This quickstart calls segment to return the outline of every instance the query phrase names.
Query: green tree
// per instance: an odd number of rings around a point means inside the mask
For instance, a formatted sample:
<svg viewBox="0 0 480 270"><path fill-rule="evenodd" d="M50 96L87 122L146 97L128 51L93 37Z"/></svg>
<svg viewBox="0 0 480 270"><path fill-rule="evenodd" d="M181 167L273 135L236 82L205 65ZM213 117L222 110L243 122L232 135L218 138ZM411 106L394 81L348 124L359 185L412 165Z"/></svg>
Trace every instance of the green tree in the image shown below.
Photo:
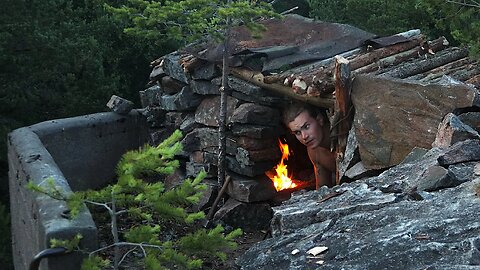
<svg viewBox="0 0 480 270"><path fill-rule="evenodd" d="M417 8L426 11L430 19L430 24L427 32L431 35L444 35L455 44L461 44L469 46L471 54L477 57L480 57L480 6L478 1L462 1L428 0L419 0L417 4Z"/></svg>
<svg viewBox="0 0 480 270"><path fill-rule="evenodd" d="M444 36L454 45L469 45L472 55L478 55L480 46L480 8L477 1L468 1L424 0L408 0L404 1L382 0L308 0L311 8L311 16L320 20L350 24L380 35L389 35L412 29L419 28L430 38L436 38L440 36Z"/></svg>
<svg viewBox="0 0 480 270"><path fill-rule="evenodd" d="M280 17L268 3L262 1L234 0L197 0L163 1L129 0L129 5L115 8L107 5L110 11L119 18L129 22L131 26L125 27L125 32L132 35L156 40L162 38L183 42L183 46L193 42L200 43L209 38L223 42L222 83L220 90L221 96L219 116L219 147L218 168L218 180L219 186L223 185L225 178L225 161L226 139L225 131L226 119L226 107L228 86L227 79L229 72L229 62L230 50L229 46L230 30L233 25L245 25L255 37L266 28L261 24L257 23L258 19L263 18Z"/></svg>
<svg viewBox="0 0 480 270"><path fill-rule="evenodd" d="M425 18L426 12L420 9L415 8L417 0L394 1L392 0L346 0L342 1L338 0L308 0L311 8L311 16L317 19L325 21L351 24L365 30L381 35L387 35L394 34L422 26L422 21L418 18Z"/></svg>
<svg viewBox="0 0 480 270"><path fill-rule="evenodd" d="M85 191L66 194L55 185L53 179L40 186L29 183L29 188L47 195L55 199L66 201L73 219L76 217L81 209L86 204L104 208L109 216L113 241L111 244L89 253L89 258L84 261L81 269L100 269L110 263L106 259L100 258L97 254L109 248L114 248L113 264L114 269L118 269L124 258L134 250L143 251L144 261L139 265L144 265L148 269L199 269L203 264L202 258L211 258L216 257L222 260L226 259L225 250L235 248L236 244L232 239L241 234L241 230L235 230L224 236L222 226L209 230L201 228L185 235L179 233L172 236L162 236L162 230L166 230L172 222L176 224L181 224L183 228L192 226L195 221L205 217L204 212L188 212L187 208L198 203L206 186L201 182L207 173L202 172L194 179L185 179L182 184L177 186L170 190L165 189L162 181L147 181L152 177L158 179L160 175L167 175L173 173L175 169L179 167L179 162L173 158L183 149L180 141L182 137L181 132L177 130L168 138L157 146L145 145L142 149L130 151L123 155L117 167L118 182L97 191ZM78 235L70 240L51 239L52 247L64 247L71 250L79 245L82 236ZM126 217L130 220L131 227L125 229L118 225L119 216ZM120 247L128 248L130 250L122 254Z"/></svg>

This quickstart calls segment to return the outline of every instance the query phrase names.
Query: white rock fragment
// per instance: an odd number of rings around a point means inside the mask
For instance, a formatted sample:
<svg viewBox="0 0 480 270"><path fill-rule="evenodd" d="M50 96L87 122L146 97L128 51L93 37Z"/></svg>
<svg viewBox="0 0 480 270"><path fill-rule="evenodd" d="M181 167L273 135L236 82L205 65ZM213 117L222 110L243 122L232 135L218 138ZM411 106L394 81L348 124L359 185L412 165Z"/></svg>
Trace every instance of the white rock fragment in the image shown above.
<svg viewBox="0 0 480 270"><path fill-rule="evenodd" d="M291 254L294 255L298 254L300 251L299 249L295 249L293 250L292 250Z"/></svg>
<svg viewBox="0 0 480 270"><path fill-rule="evenodd" d="M322 246L320 247L315 247L307 251L308 254L315 256L324 252L329 249L327 248L329 247Z"/></svg>
<svg viewBox="0 0 480 270"><path fill-rule="evenodd" d="M316 261L315 263L321 265L323 265L325 261L323 260L318 260L320 261Z"/></svg>

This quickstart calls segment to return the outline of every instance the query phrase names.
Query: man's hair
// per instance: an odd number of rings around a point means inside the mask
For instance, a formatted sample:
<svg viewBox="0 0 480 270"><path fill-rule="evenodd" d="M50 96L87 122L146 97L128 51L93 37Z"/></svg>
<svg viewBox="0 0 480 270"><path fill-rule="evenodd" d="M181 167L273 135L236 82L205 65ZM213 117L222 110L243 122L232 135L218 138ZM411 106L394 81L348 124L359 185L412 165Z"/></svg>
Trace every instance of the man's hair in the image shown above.
<svg viewBox="0 0 480 270"><path fill-rule="evenodd" d="M325 119L323 120L328 120L326 116L325 111L319 108L309 104L305 103L304 103L297 102L289 104L283 111L282 118L284 124L287 125L291 122L300 114L305 111L307 111L311 117L316 118L319 114Z"/></svg>

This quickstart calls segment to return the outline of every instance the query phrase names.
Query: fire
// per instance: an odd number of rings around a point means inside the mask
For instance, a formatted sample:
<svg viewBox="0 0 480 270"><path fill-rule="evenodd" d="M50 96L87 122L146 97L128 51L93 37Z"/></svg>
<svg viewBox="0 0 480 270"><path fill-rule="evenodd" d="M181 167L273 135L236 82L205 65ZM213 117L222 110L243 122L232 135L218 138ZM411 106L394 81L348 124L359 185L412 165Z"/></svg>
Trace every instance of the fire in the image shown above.
<svg viewBox="0 0 480 270"><path fill-rule="evenodd" d="M276 173L276 175L272 172L268 171L267 176L272 180L277 191L293 188L297 186L297 184L291 179L291 175L289 176L288 174L287 165L284 164L284 160L287 160L289 155L290 155L289 151L289 147L288 144L283 144L279 139L279 146L282 153L282 157L278 165L274 168Z"/></svg>

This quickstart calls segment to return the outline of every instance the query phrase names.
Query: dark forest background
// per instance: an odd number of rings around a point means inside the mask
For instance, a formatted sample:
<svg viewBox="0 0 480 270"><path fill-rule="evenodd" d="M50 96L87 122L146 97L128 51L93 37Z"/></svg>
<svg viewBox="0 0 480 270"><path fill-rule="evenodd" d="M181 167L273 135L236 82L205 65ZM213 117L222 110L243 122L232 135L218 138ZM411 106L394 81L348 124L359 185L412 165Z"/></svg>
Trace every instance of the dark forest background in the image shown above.
<svg viewBox="0 0 480 270"><path fill-rule="evenodd" d="M0 204L0 261L3 270L11 268L8 192L7 135L13 129L51 119L62 118L105 111L105 104L113 94L129 99L140 107L138 92L144 88L150 72L149 63L160 56L179 48L179 44L167 39L126 35L123 30L130 22L120 20L108 13L105 4L118 7L129 3L125 0L0 0ZM274 7L278 13L299 6L292 12L320 20L350 24L380 35L388 35L418 28L431 39L444 35L453 45L469 46L473 56L480 54L480 7L476 1L418 0L395 1L391 0L275 0Z"/></svg>

